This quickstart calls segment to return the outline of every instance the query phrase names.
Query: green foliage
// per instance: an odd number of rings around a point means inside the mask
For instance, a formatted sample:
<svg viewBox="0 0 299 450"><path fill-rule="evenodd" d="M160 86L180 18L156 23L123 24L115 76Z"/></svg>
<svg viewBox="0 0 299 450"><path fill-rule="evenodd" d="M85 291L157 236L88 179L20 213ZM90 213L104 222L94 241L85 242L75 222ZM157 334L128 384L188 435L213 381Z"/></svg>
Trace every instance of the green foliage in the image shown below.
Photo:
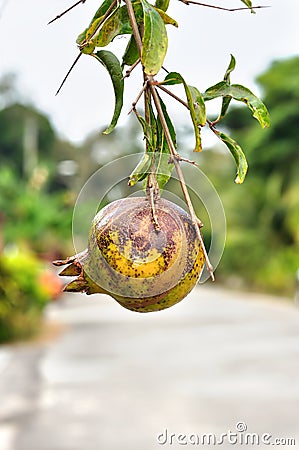
<svg viewBox="0 0 299 450"><path fill-rule="evenodd" d="M230 74L234 70L236 62L232 55L222 82L208 88L203 95L197 87L189 85L179 73L173 72L169 73L163 81L157 82L153 77L157 75L163 65L167 50L168 39L165 25L170 24L177 27L177 21L166 14L169 4L169 0L157 0L155 5L150 4L147 0L125 1L125 5L120 6L117 0L104 0L86 29L78 36L77 41L80 52L96 57L107 69L111 77L115 94L115 108L113 118L111 123L104 133L109 134L116 125L122 109L124 84L122 70L125 65L132 65L125 75L127 77L140 61L145 83L138 99L144 92L146 106L144 118L139 114L134 105L133 109L142 128L146 145L146 152L158 152L161 156L152 159L162 161L161 154L169 153L173 157L174 148L168 148L171 133L174 128L168 114L160 124L160 142L157 141L159 121L159 116L165 114L166 107L156 92L155 105L157 117L152 121L155 116L151 102L152 86L183 84L185 91L187 103L168 91L168 94L174 97L188 108L193 126L195 141L194 151L198 152L202 151L201 128L207 125L227 146L235 158L237 165L237 176L235 180L238 184L242 183L245 177L247 169L247 163L245 155L240 146L234 139L217 130L216 124L221 121L226 114L232 99L245 103L263 128L270 125L268 112L264 104L247 88L238 84L230 84ZM122 66L112 52L94 51L110 44L115 37L120 35L131 35L122 59ZM151 169L156 168L155 175L161 188L169 180L171 173L169 165L153 162ZM211 121L206 117L206 102L217 98L222 97L222 107L217 120ZM148 166L144 163L147 159L145 156L130 177L130 186L148 177ZM252 2L248 0L240 0L249 8L253 12ZM172 130L165 131L168 127L167 121L171 126ZM144 167L145 172L140 173L140 167ZM103 58L107 59L109 53L109 65ZM57 92L58 92L66 79L67 75ZM146 109L152 113L147 114Z"/></svg>
<svg viewBox="0 0 299 450"><path fill-rule="evenodd" d="M102 50L92 54L108 71L110 75L113 84L115 96L115 107L113 117L111 123L108 127L102 134L110 134L116 126L123 104L123 100L124 82L122 74L122 70L119 61L114 54L108 51Z"/></svg>
<svg viewBox="0 0 299 450"><path fill-rule="evenodd" d="M206 124L206 109L204 100L202 95L196 87L188 85L180 74L174 72L170 72L166 77L163 83L164 85L183 84L190 113L191 120L193 124L195 139L195 146L194 151L201 151L202 149L200 130L200 128Z"/></svg>
<svg viewBox="0 0 299 450"><path fill-rule="evenodd" d="M0 177L0 336L0 342L29 338L39 331L44 307L48 301L60 293L61 285L57 278L40 259L41 254L46 258L68 253L69 234L71 229L72 203L66 190L57 189L59 180L54 175L57 161L73 150L71 146L58 140L46 116L37 112L34 108L18 104L13 104L0 111L0 154L1 158ZM26 144L29 151L33 151L35 157L29 171L25 171L26 158L30 157L25 150ZM32 135L28 142L24 144L28 130Z"/></svg>
<svg viewBox="0 0 299 450"><path fill-rule="evenodd" d="M299 87L298 83L299 57L274 63L258 80L264 90L264 97L271 113L271 127L266 134L253 124L249 127L245 109L236 108L228 114L224 122L225 128L234 128L238 140L242 146L249 148L248 157L251 170L244 186L239 190L223 189L223 198L229 223L227 244L222 264L223 273L228 275L234 271L247 281L248 285L257 289L269 290L275 293L292 294L295 286L295 274L299 264L299 195Z"/></svg>
<svg viewBox="0 0 299 450"><path fill-rule="evenodd" d="M215 133L228 148L230 151L236 163L237 167L237 175L235 179L235 184L239 184L243 183L244 180L247 172L248 166L246 158L239 144L234 140L222 132L218 131L215 131Z"/></svg>
<svg viewBox="0 0 299 450"><path fill-rule="evenodd" d="M72 205L68 204L68 198L63 194L49 194L42 189L37 189L27 185L20 179L8 168L2 167L0 170L0 208L3 224L3 228L2 232L4 241L7 244L26 242L38 253L61 252L60 248L67 239L71 228Z"/></svg>
<svg viewBox="0 0 299 450"><path fill-rule="evenodd" d="M131 36L128 43L124 54L122 60L122 67L123 69L125 65L132 66L139 60L139 53L137 45L134 36Z"/></svg>
<svg viewBox="0 0 299 450"><path fill-rule="evenodd" d="M149 173L152 162L152 155L149 153L144 153L143 157L142 158L139 162L138 164L131 174L129 178L129 183L128 181L129 186L133 186L138 182L143 180L147 175Z"/></svg>
<svg viewBox="0 0 299 450"><path fill-rule="evenodd" d="M153 157L155 161L155 171L158 184L161 190L163 189L166 183L170 180L174 165L171 161L171 153L169 147L161 121L159 115L157 118L157 132L158 138L157 143L157 147L154 151ZM177 147L177 143L176 132L171 120L169 116L165 104L160 97L160 102L164 117L167 124L172 141L175 148Z"/></svg>
<svg viewBox="0 0 299 450"><path fill-rule="evenodd" d="M144 68L144 72L148 75L154 75L158 73L162 66L167 51L168 41L167 34L164 22L160 15L153 6L148 3L147 0L141 0L144 15L143 22L144 30L142 40L142 44L141 61Z"/></svg>
<svg viewBox="0 0 299 450"><path fill-rule="evenodd" d="M169 6L170 0L156 0L155 7L161 9L159 10L167 11L167 10Z"/></svg>
<svg viewBox="0 0 299 450"><path fill-rule="evenodd" d="M186 159L181 157L176 146L176 131L165 105L158 93L159 88L189 110L195 139L195 152L202 151L201 129L206 126L226 145L234 157L237 167L236 183L243 183L247 170L247 161L244 153L237 141L218 129L218 125L226 115L232 99L242 102L247 106L263 128L270 126L269 114L263 102L247 88L239 84L231 84L230 76L236 65L235 57L231 56L230 62L225 72L223 80L208 89L202 94L198 87L190 86L180 74L174 71L169 73L163 66L168 44L166 25L178 26L177 22L165 13L169 5L169 0L158 0L154 6L146 0L125 0L121 7L119 0L103 1L89 25L77 39L80 53L71 67L59 88L57 94L82 53L96 57L109 71L115 91L115 108L111 124L105 132L107 135L116 125L122 108L123 82L139 64L143 78L143 84L131 110L135 113L143 132L145 145L144 155L131 174L128 185L132 186L141 181L152 206L153 218L156 223L154 202L159 196L159 192L171 178L172 169L176 168L183 194L199 239L204 247L193 205L178 162ZM121 64L111 52L94 51L110 44L116 36L129 34L129 40ZM206 114L206 102L222 97L221 110L216 120L210 120ZM175 84L183 84L187 102L165 87L171 86ZM213 280L213 268L209 261L208 254L204 251L206 266ZM155 78L162 67L168 74L164 80L160 81ZM137 109L137 105L142 96L144 100L144 111L142 115ZM254 8L250 0L241 0L252 13ZM127 63L132 65L123 75L122 70ZM109 65L103 60L109 55ZM202 6L210 6L205 4L197 3ZM226 9L231 12L236 9Z"/></svg>
<svg viewBox="0 0 299 450"><path fill-rule="evenodd" d="M254 13L254 11L252 7L252 3L251 0L240 0L249 8L250 8L252 13Z"/></svg>
<svg viewBox="0 0 299 450"><path fill-rule="evenodd" d="M55 139L54 131L47 117L37 112L34 108L18 104L13 104L0 111L0 156L2 165L9 165L19 176L23 174L23 161L24 135L26 127L29 122L33 123L37 133L36 138L36 146L40 149L39 156L41 162L51 161L53 157L53 150Z"/></svg>
<svg viewBox="0 0 299 450"><path fill-rule="evenodd" d="M220 97L227 99L234 99L238 101L244 102L249 108L252 112L253 117L257 119L262 127L263 128L270 127L270 120L268 112L265 106L262 101L258 98L247 88L243 86L236 84L231 85L224 81L223 81L209 88L205 91L204 96L205 101L213 100L214 99ZM222 106L221 117L225 116L223 112L224 108Z"/></svg>
<svg viewBox="0 0 299 450"><path fill-rule="evenodd" d="M19 253L14 247L10 251L0 254L0 342L22 339L30 337L38 331L40 326L42 312L47 302L51 299L51 295L43 286L41 277L44 271L44 267L36 257L30 252L23 250Z"/></svg>

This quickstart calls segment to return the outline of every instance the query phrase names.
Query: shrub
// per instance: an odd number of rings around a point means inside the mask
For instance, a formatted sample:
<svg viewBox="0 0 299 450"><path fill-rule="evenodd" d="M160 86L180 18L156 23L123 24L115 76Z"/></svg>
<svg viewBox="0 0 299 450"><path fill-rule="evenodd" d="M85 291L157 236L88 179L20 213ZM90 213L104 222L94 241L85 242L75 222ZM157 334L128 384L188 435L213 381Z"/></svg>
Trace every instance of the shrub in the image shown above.
<svg viewBox="0 0 299 450"><path fill-rule="evenodd" d="M26 250L20 253L16 247L12 247L0 255L0 342L29 338L38 332L40 328L42 315L44 308L49 300L56 297L60 291L60 284L55 275L48 271L40 260L32 253Z"/></svg>

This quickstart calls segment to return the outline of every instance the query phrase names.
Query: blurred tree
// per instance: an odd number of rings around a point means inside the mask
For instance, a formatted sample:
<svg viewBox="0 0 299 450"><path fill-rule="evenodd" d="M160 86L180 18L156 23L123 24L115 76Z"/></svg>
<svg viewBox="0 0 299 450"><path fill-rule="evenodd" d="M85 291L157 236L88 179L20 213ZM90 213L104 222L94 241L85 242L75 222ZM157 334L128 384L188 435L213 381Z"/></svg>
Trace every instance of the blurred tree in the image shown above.
<svg viewBox="0 0 299 450"><path fill-rule="evenodd" d="M80 150L70 143L59 138L47 116L39 111L33 106L27 105L22 102L22 97L18 92L15 75L9 73L4 75L0 79L0 160L2 166L10 167L18 176L30 182L30 178L35 176L34 173L35 169L46 168L47 172L47 186L49 191L62 190L69 186L69 179L59 172L58 167L58 163L65 160L75 160Z"/></svg>
<svg viewBox="0 0 299 450"><path fill-rule="evenodd" d="M0 109L2 109L7 106L11 104L16 102L16 99L19 95L16 88L16 81L17 77L15 73L4 73L0 78Z"/></svg>
<svg viewBox="0 0 299 450"><path fill-rule="evenodd" d="M233 270L240 274L252 284L259 288L270 289L275 292L288 293L293 292L296 269L299 265L299 147L299 57L273 63L269 69L257 79L263 89L265 102L270 111L273 126L264 134L252 123L250 127L246 110L236 108L227 115L224 125L229 128L234 128L237 139L244 148L253 149L248 154L250 172L244 185L225 194L224 198L228 219L233 224L229 226L228 243L223 262L225 272Z"/></svg>
<svg viewBox="0 0 299 450"><path fill-rule="evenodd" d="M0 167L0 207L2 227L1 233L3 241L3 245L24 245L50 260L63 253L69 251L71 244L69 237L71 226L72 211L74 199L67 191L59 193L54 193L50 195L45 190L43 180L44 173L41 171L35 173L35 179L31 179L31 183L27 184L15 174L13 170L8 167Z"/></svg>
<svg viewBox="0 0 299 450"><path fill-rule="evenodd" d="M32 149L32 152L37 152L36 161L43 162L50 161L53 157L53 147L55 139L55 133L47 118L43 115L37 112L34 108L18 104L13 104L0 111L0 156L2 163L9 166L14 169L19 176L24 175L24 169L26 166L26 160L29 156L26 152L28 147Z"/></svg>
<svg viewBox="0 0 299 450"><path fill-rule="evenodd" d="M14 83L16 78L9 74L0 78L0 104L3 108L0 112L0 206L2 246L14 244L28 246L37 253L46 255L50 253L56 254L63 242L67 251L67 244L71 227L71 215L75 197L68 189L67 177L59 173L58 168L59 163L66 159L70 160L77 154L77 149L69 143L59 139L48 118L33 107L16 102L17 90Z"/></svg>

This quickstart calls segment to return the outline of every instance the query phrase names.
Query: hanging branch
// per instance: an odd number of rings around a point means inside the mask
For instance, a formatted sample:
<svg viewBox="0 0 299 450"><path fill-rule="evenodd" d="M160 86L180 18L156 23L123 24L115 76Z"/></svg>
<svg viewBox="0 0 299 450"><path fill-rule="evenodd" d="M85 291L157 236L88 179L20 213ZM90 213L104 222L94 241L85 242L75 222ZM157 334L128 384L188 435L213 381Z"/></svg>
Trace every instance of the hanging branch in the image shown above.
<svg viewBox="0 0 299 450"><path fill-rule="evenodd" d="M155 81L153 77L149 76L144 73L144 77L147 82L146 90L149 91L153 99L165 136L169 149L171 157L170 160L174 164L185 200L189 210L192 222L194 226L205 257L207 268L211 276L211 279L214 281L213 267L209 260L209 259L200 230L200 226L201 222L197 218L184 178L180 165L180 161L181 159L177 152L170 133L162 108L160 100L155 87ZM136 41L139 54L141 57L142 51L142 42L137 23L132 4L130 0L125 0L128 10L129 17L133 32ZM155 214L155 210L153 208L153 215ZM146 95L149 95L148 91Z"/></svg>
<svg viewBox="0 0 299 450"><path fill-rule="evenodd" d="M87 1L85 0L80 0L74 4L70 7L64 11L48 22L48 25L52 23L60 18L77 6L80 4L83 4Z"/></svg>
<svg viewBox="0 0 299 450"><path fill-rule="evenodd" d="M167 14L168 0L157 0L154 6L146 0L135 2L124 0L125 5L118 4L119 0L104 0L88 27L78 36L77 41L80 52L62 82L57 92L58 93L75 65L83 53L91 55L106 68L112 81L115 97L115 106L111 123L103 134L109 134L114 128L118 120L123 104L124 79L130 76L133 70L141 63L143 75L143 86L132 105L130 113L133 111L144 129L145 143L145 152L142 159L130 177L128 185L132 186L137 182L146 179L146 194L151 206L152 218L157 234L160 229L155 204L160 197L160 191L170 178L173 169L175 169L190 216L202 249L210 276L214 280L213 268L208 257L200 230L202 224L196 215L180 164L181 160L196 166L196 162L181 157L176 148L176 133L164 103L158 94L158 88L188 109L194 130L195 144L194 151L201 151L202 147L200 129L206 125L227 147L235 159L237 170L235 181L238 185L244 181L248 167L245 155L237 142L216 128L216 124L220 122L227 112L231 100L242 102L249 108L254 118L258 120L262 128L268 127L270 123L269 115L264 103L247 88L239 84L231 84L230 76L236 65L233 55L222 80L202 93L195 86L189 86L178 72L169 72L163 67L168 45L166 25L178 26L176 21ZM111 51L94 49L106 47L116 36L132 34L121 63ZM252 6L251 0L241 0L247 7L237 8L226 8L190 0L179 0L187 5L192 4L226 11L251 10L268 7L266 6ZM214 121L206 118L206 102L218 98L222 99L221 111ZM165 87L182 83L186 96L186 101L180 98ZM145 104L143 118L137 113L136 106L143 95ZM154 77L163 68L167 74L163 82L157 82ZM87 0L80 0L54 19L50 23L67 13L73 8ZM123 69L126 64L129 68L124 74ZM161 161L165 155L167 160Z"/></svg>
<svg viewBox="0 0 299 450"><path fill-rule="evenodd" d="M233 12L238 11L247 10L249 9L248 7L228 8L218 6L214 5L207 4L195 1L196 0L178 0L180 1L186 5L190 5L190 4L207 7L210 8L221 10L229 12ZM258 9L271 7L269 6L252 6L250 9L253 10Z"/></svg>
<svg viewBox="0 0 299 450"><path fill-rule="evenodd" d="M140 59L138 59L127 71L126 69L125 76L124 74L123 79L130 77L131 74L133 70L137 67L140 62Z"/></svg>
<svg viewBox="0 0 299 450"><path fill-rule="evenodd" d="M190 213L190 215L198 237L202 247L205 258L208 271L210 272L211 278L214 282L215 278L213 272L213 267L209 260L209 259L199 227L198 219L194 210L193 206L184 178L179 162L180 158L176 150L171 137L168 126L165 119L159 98L156 91L155 87L151 83L151 91L155 104L158 114L160 118L165 135L170 151L172 158L172 162L174 163L184 197Z"/></svg>
<svg viewBox="0 0 299 450"><path fill-rule="evenodd" d="M198 2L194 0L178 0L187 5L188 5L192 4L205 7L221 10L231 12L239 11L244 10L248 10L248 7L231 8L227 8L209 4ZM81 4L83 4L88 0L80 0L59 14L54 18L48 22L48 25L59 19L72 10L72 9ZM256 9L267 8L271 6L268 6L261 5L259 6L254 6L250 9ZM2 10L4 7L3 5Z"/></svg>
<svg viewBox="0 0 299 450"><path fill-rule="evenodd" d="M124 81L141 62L143 85L132 105L130 112L134 112L143 130L145 146L144 153L129 177L128 186L143 182L147 202L142 204L151 215L149 220L158 243L157 250L159 258L152 261L151 253L140 262L140 241L134 238L130 228L123 236L124 223L135 215L134 209L127 218L127 205L131 205L131 199L121 199L124 208L119 216L119 202L109 205L109 218L107 223L104 209L93 219L87 250L63 261L55 261L54 265L68 265L59 275L77 277L64 288L68 292L107 293L127 309L140 312L149 312L168 308L182 299L195 286L204 264L214 282L213 266L210 261L200 229L203 225L196 215L181 167L182 160L196 166L196 162L181 157L178 152L176 131L159 90L170 96L188 109L193 128L195 142L194 152L202 151L201 129L205 126L210 129L232 154L237 166L235 182L240 185L245 179L248 165L245 156L238 142L215 127L226 115L232 100L244 103L263 128L270 126L269 114L263 102L246 87L240 84L232 84L230 78L236 64L233 54L221 81L202 92L196 87L188 84L180 73L167 71L163 65L167 51L168 41L166 25L178 26L178 22L167 14L169 0L156 0L155 5L146 0L124 0L125 5L118 0L103 0L86 29L76 39L80 52L58 89L57 94L82 53L90 55L107 70L111 79L115 98L113 115L109 125L102 133L109 134L116 127L123 106L124 92ZM171 257L176 258L175 231L168 218L165 223L162 215L158 213L158 204L165 202L160 197L160 193L171 178L175 169L189 214L182 224L185 229L186 247L182 257L187 257L183 270L188 270L183 278L179 272L170 290L167 283L172 282L173 271L167 275L164 290L156 295L153 291L153 284L157 284L156 279L149 283L147 279L166 271ZM121 62L113 52L105 49L117 36L131 35ZM240 0L246 8L225 8L198 2L194 0L181 0L186 5L193 4L226 11L248 10L252 12L265 6L252 7L252 0ZM214 120L207 119L206 102L216 99L221 99L221 110ZM152 242L152 233L138 218L138 237ZM169 230L172 243L168 254L161 239L165 224ZM181 84L185 94L184 100L171 92L171 86ZM136 106L142 97L144 101L144 114L139 114ZM155 78L162 68L167 73L163 81L158 82ZM55 18L52 22L87 0L81 0ZM135 278L141 278L142 291L139 284L135 284ZM119 242L115 244L114 233ZM140 202L136 198L139 212ZM130 67L125 73L124 66ZM128 249L130 256L126 255Z"/></svg>

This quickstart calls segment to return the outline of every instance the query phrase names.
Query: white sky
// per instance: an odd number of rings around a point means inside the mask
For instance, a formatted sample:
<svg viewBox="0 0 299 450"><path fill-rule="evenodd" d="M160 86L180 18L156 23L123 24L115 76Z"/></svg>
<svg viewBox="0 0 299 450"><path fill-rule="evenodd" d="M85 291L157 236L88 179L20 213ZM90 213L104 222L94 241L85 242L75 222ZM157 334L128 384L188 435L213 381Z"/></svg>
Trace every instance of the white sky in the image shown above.
<svg viewBox="0 0 299 450"><path fill-rule="evenodd" d="M38 0L0 0L0 76L7 72L15 72L18 76L18 86L22 96L50 116L52 123L61 135L79 143L93 130L103 128L110 121L113 108L114 96L110 79L104 68L93 58L83 55L58 97L54 95L63 77L78 53L75 42L77 35L85 29L100 2L93 0L87 0L86 4L79 6L63 18L48 26L47 22L72 4L74 0L51 0L46 2ZM224 12L197 6L187 6L176 0L172 0L168 13L179 22L179 29L168 26L169 40L169 48L165 64L168 70L180 72L189 84L196 85L202 92L209 86L221 80L232 52L237 59L237 67L232 76L233 81L246 86L259 93L254 82L255 77L266 69L273 60L299 54L299 0L255 0L254 4L271 5L271 8L260 10L254 15L246 11L234 12ZM128 111L140 88L140 78L135 74L126 81L125 103L120 122L125 123ZM126 38L119 38L109 48L121 56L126 44ZM230 7L243 6L239 0L213 0L215 5ZM180 119L180 107L171 100L170 110Z"/></svg>

